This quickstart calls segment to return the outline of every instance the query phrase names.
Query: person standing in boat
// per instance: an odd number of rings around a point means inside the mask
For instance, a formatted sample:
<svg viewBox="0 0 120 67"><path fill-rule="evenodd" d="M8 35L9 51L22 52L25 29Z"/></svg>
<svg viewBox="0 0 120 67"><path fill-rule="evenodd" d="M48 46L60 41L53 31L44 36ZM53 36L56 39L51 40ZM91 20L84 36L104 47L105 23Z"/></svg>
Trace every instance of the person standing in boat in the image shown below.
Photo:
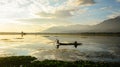
<svg viewBox="0 0 120 67"><path fill-rule="evenodd" d="M60 40L56 39L58 45L56 45L58 50L59 47L59 41Z"/></svg>
<svg viewBox="0 0 120 67"><path fill-rule="evenodd" d="M59 44L59 40L57 38L56 41L57 39L57 44Z"/></svg>

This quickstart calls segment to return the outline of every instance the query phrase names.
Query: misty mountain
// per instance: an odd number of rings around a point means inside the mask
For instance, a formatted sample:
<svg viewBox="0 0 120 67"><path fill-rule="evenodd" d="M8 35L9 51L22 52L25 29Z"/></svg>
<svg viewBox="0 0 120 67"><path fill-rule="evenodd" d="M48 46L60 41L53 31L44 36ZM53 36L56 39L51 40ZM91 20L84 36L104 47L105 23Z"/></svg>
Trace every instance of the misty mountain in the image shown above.
<svg viewBox="0 0 120 67"><path fill-rule="evenodd" d="M87 29L90 29L88 28L92 26L86 25L71 25L67 26L60 26L52 27L42 32L53 33L73 33L86 32Z"/></svg>
<svg viewBox="0 0 120 67"><path fill-rule="evenodd" d="M120 32L120 16L119 16L111 19L109 19L104 21L96 25L91 25L93 26L87 25L78 25L80 24L74 25L64 26L60 26L52 27L42 32L53 33L75 33L88 32Z"/></svg>
<svg viewBox="0 0 120 67"><path fill-rule="evenodd" d="M99 24L93 26L90 31L97 32L120 32L120 16L118 16L118 17L110 19L104 21Z"/></svg>

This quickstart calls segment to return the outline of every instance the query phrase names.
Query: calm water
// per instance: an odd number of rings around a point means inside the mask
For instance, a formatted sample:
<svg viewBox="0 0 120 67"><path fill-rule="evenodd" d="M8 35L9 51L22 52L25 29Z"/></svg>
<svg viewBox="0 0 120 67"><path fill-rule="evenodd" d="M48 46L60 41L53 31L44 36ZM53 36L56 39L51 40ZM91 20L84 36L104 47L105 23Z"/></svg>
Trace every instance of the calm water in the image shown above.
<svg viewBox="0 0 120 67"><path fill-rule="evenodd" d="M19 35L0 35L0 55L1 57L6 56L14 56L25 55L29 55L37 57L40 60L48 59L59 60L71 61L80 60L85 60L102 61L107 61L116 62L120 62L120 37L104 36L89 36L71 35L39 35L26 35L23 37L22 37ZM61 41L59 42L72 42L77 41L82 43L84 44L77 47L79 48L74 48L74 46L60 46L60 48L58 49L56 49L56 45L55 40L58 39Z"/></svg>

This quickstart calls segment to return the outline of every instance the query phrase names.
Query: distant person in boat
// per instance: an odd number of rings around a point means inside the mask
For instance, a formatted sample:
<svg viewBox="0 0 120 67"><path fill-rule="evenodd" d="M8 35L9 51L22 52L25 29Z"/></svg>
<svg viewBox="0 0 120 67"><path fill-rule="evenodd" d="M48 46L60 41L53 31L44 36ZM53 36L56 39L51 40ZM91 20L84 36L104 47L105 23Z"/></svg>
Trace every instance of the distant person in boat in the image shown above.
<svg viewBox="0 0 120 67"><path fill-rule="evenodd" d="M77 48L78 44L76 40L74 43L75 48Z"/></svg>
<svg viewBox="0 0 120 67"><path fill-rule="evenodd" d="M59 41L60 40L56 39L58 44L59 44Z"/></svg>
<svg viewBox="0 0 120 67"><path fill-rule="evenodd" d="M77 44L77 41L73 42L76 44Z"/></svg>

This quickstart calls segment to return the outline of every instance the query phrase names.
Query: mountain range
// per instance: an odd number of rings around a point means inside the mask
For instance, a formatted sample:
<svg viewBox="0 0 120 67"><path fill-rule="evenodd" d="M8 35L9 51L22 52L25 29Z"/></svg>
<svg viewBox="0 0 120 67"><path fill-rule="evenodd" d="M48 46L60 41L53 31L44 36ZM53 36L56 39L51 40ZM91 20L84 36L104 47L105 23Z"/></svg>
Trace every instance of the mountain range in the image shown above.
<svg viewBox="0 0 120 67"><path fill-rule="evenodd" d="M43 31L43 32L48 33L77 33L90 32L120 32L120 16L117 16L117 17L110 19L104 21L98 24L94 25L80 25L80 24L65 26L60 26L52 27L48 29Z"/></svg>

